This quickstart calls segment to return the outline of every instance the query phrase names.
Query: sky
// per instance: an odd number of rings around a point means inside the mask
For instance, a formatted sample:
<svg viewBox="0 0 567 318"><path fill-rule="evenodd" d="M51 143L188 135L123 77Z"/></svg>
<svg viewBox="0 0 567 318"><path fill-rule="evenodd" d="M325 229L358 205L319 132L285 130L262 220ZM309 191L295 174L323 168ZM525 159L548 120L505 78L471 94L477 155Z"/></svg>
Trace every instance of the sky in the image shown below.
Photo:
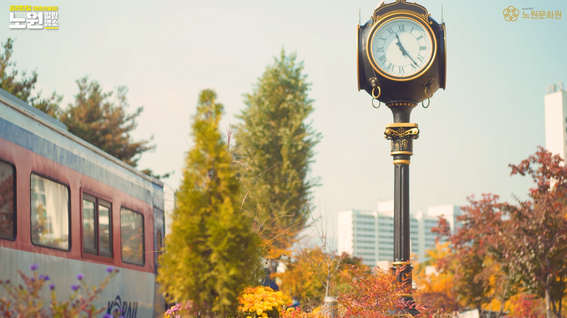
<svg viewBox="0 0 567 318"><path fill-rule="evenodd" d="M357 90L356 65L356 30L360 14L363 25L370 17L379 1L356 0L346 1L295 0L281 1L70 1L26 1L26 5L53 5L59 7L59 30L9 30L9 4L0 6L0 42L16 37L13 58L19 70L36 70L39 75L37 88L46 96L54 91L64 95L63 107L69 104L78 90L75 80L86 76L101 83L105 90L127 85L131 113L143 104L144 110L132 135L135 140L146 139L153 135L156 151L142 155L138 167L151 169L158 174L175 171L174 175L163 181L174 188L180 185L186 152L192 144L190 133L191 116L195 113L199 90L214 88L226 112L222 122L223 127L240 122L234 117L245 108L242 95L252 91L257 80L283 49L288 53L295 52L311 85L310 94L315 110L308 120L323 137L317 146L310 177L320 177L320 186L313 191L314 213L324 215L330 229L335 229L337 212L352 209L376 210L377 201L393 199L393 166L388 141L382 136L386 125L394 120L388 107L373 109L369 94ZM410 120L420 126L420 138L415 141L410 170L410 208L412 212L432 206L451 204L466 205L468 196L492 193L500 195L502 200L526 199L532 183L527 177L510 176L508 164L520 162L545 144L544 117L544 97L547 85L567 80L567 1L501 0L458 1L420 0L436 21L447 23L447 89L435 92L429 108L415 107ZM511 5L522 11L562 11L562 19L519 19L513 22L504 21L503 10Z"/></svg>

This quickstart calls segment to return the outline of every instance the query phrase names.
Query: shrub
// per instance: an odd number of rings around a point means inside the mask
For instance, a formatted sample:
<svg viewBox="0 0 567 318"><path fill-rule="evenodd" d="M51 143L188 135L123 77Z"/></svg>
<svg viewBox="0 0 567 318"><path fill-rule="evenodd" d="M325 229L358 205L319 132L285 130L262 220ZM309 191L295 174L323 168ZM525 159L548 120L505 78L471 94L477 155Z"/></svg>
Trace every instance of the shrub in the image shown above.
<svg viewBox="0 0 567 318"><path fill-rule="evenodd" d="M301 317L299 316L281 316L285 311L286 304L291 300L281 292L275 291L269 287L259 286L260 287L246 288L238 297L238 312L225 315L226 317L237 318L258 318ZM198 316L199 312L196 312L192 302L187 300L185 303L180 303L173 306L164 314L164 318L190 318ZM225 317L222 315L216 315L219 317Z"/></svg>
<svg viewBox="0 0 567 318"><path fill-rule="evenodd" d="M320 313L320 307L316 307L312 312L307 312L303 311L299 308L287 308L287 310L286 311L282 313L282 318L324 318L325 316Z"/></svg>
<svg viewBox="0 0 567 318"><path fill-rule="evenodd" d="M38 264L33 264L30 268L34 274L28 276L18 269L18 273L25 284L16 286L9 281L11 280L0 281L0 285L7 291L9 297L0 299L0 317L9 317L20 318L35 317L39 318L56 317L94 317L104 311L105 307L98 309L92 304L113 277L118 273L118 269L110 267L107 270L109 276L97 286L88 286L82 273L77 276L78 283L71 286L70 287L73 292L67 301L57 302L56 297L56 285L53 283L48 286L51 291L51 299L46 307L46 301L40 297L40 293L44 286L50 279L49 275L37 274ZM80 290L85 290L86 296L80 294ZM105 318L110 318L113 316L105 315Z"/></svg>
<svg viewBox="0 0 567 318"><path fill-rule="evenodd" d="M240 306L238 308L240 315L247 318L249 317L254 318L260 317L267 318L274 318L279 317L281 313L285 310L285 304L291 302L289 298L283 295L283 293L279 291L274 291L273 288L260 286L258 287L245 289L241 296L238 298Z"/></svg>
<svg viewBox="0 0 567 318"><path fill-rule="evenodd" d="M405 282L401 283L396 279L405 269L404 267L398 268L395 273L388 271L384 271L376 267L374 273L368 273L365 268L354 266L348 266L347 270L341 273L345 279L350 282L350 290L338 296L338 302L345 310L340 310L339 315L343 317L374 318L398 317L406 315L405 310L409 309L424 310L423 306L420 306L414 303L403 301L402 294L412 294L411 286Z"/></svg>

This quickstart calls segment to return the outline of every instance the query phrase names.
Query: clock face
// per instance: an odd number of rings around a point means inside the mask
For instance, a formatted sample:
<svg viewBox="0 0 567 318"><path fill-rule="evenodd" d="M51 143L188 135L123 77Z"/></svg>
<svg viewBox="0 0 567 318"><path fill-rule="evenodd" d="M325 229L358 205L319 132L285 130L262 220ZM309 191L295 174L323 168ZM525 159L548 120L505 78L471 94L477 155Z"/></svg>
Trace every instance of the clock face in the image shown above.
<svg viewBox="0 0 567 318"><path fill-rule="evenodd" d="M370 45L370 51L374 63L382 72L394 77L401 78L410 77L419 73L428 66L433 54L434 49L431 37L429 33L422 24L412 19L406 18L397 18L389 21L380 26L371 34Z"/></svg>

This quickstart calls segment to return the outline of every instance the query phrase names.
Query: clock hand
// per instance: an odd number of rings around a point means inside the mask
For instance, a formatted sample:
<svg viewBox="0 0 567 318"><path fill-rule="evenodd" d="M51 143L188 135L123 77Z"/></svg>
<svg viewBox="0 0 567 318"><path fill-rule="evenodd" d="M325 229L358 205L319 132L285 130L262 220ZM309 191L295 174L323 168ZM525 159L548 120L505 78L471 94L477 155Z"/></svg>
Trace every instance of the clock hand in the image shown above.
<svg viewBox="0 0 567 318"><path fill-rule="evenodd" d="M395 33L396 37L398 42L396 43L402 52L402 54L409 57L413 62L417 67L418 65L414 59L409 54L405 49L401 43L401 41L397 33Z"/></svg>
<svg viewBox="0 0 567 318"><path fill-rule="evenodd" d="M402 54L406 56L408 55L406 51L405 50L405 49L401 43L400 39L397 33L395 33L396 37L398 42L396 43L402 52Z"/></svg>

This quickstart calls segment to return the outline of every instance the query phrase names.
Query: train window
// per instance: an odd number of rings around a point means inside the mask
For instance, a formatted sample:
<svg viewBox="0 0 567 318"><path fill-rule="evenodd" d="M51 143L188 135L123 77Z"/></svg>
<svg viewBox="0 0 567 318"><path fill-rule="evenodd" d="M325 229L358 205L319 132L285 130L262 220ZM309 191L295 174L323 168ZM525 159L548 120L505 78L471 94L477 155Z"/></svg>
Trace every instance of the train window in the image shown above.
<svg viewBox="0 0 567 318"><path fill-rule="evenodd" d="M0 238L5 239L15 239L15 211L14 207L15 197L15 172L14 166L0 161Z"/></svg>
<svg viewBox="0 0 567 318"><path fill-rule="evenodd" d="M86 253L108 257L112 257L111 212L111 207L110 203L87 194L83 193L82 210L82 225L83 251Z"/></svg>
<svg viewBox="0 0 567 318"><path fill-rule="evenodd" d="M157 246L156 256L155 258L156 274L159 264L158 260L161 255L162 255L164 251L163 244L163 238L162 231L160 230L158 230L156 234Z"/></svg>
<svg viewBox="0 0 567 318"><path fill-rule="evenodd" d="M105 256L112 257L112 238L111 215L111 211L110 204L103 201L99 200L98 212L99 212L98 218L99 222L98 224L99 226L98 230L99 236L99 255Z"/></svg>
<svg viewBox="0 0 567 318"><path fill-rule="evenodd" d="M35 174L31 174L31 198L30 202L31 206L31 236L33 244L65 250L69 250L69 190L65 185L55 182Z"/></svg>
<svg viewBox="0 0 567 318"><path fill-rule="evenodd" d="M121 215L121 238L122 258L123 262L139 265L144 265L144 222L142 214L130 210L122 207L120 211Z"/></svg>
<svg viewBox="0 0 567 318"><path fill-rule="evenodd" d="M83 220L83 233L83 250L88 253L94 254L98 254L95 233L96 224L95 223L95 202L92 202L86 199L83 194L83 208L82 212Z"/></svg>

